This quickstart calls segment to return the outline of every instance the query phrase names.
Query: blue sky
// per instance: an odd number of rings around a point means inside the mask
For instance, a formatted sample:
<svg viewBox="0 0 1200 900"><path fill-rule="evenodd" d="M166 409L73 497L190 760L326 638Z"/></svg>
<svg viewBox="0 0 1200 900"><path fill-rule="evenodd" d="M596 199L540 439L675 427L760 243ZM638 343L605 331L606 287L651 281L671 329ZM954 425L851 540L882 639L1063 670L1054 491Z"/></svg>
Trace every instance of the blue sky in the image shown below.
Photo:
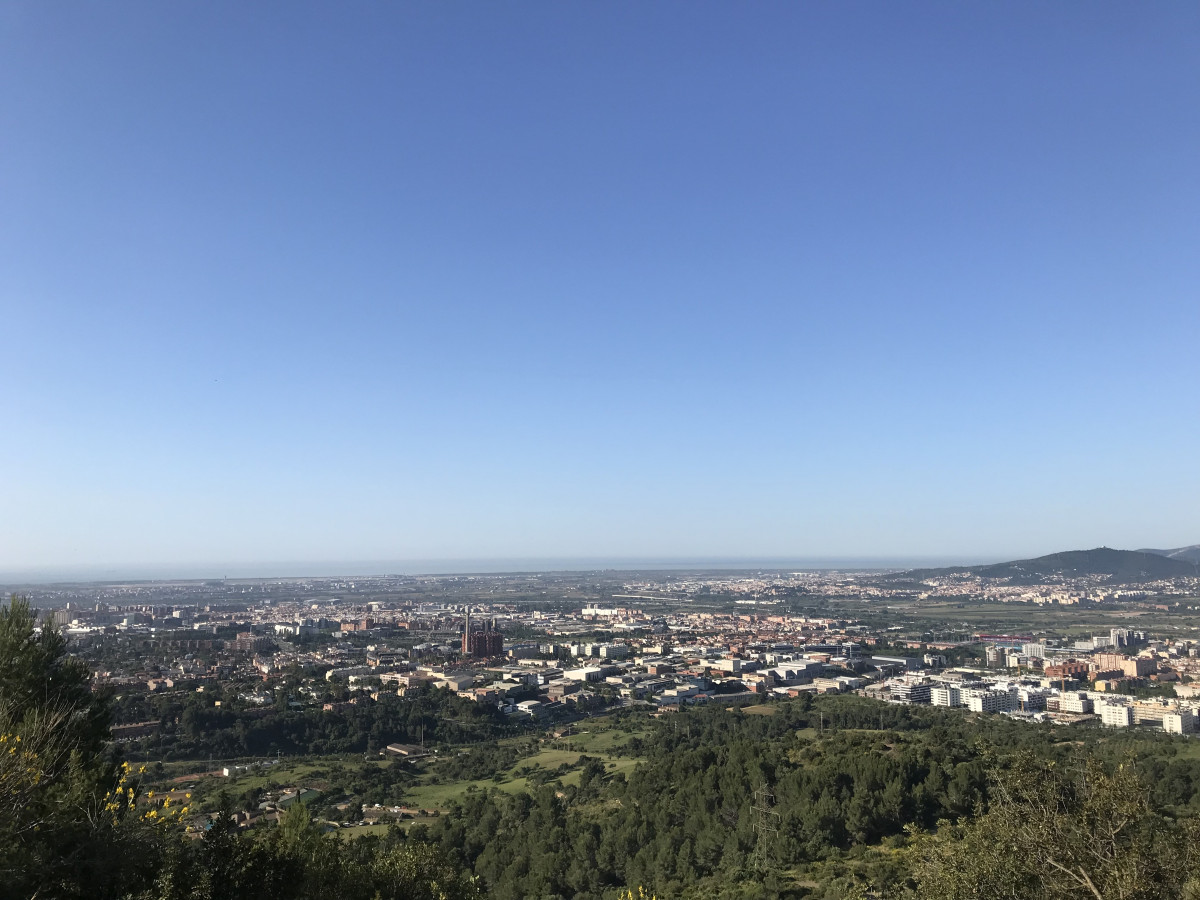
<svg viewBox="0 0 1200 900"><path fill-rule="evenodd" d="M237 3L14 4L0 6L0 311L6 367L0 394L0 569L107 565L180 566L460 558L941 556L981 560L1091 546L1172 546L1200 542L1200 9L1193 4Z"/></svg>

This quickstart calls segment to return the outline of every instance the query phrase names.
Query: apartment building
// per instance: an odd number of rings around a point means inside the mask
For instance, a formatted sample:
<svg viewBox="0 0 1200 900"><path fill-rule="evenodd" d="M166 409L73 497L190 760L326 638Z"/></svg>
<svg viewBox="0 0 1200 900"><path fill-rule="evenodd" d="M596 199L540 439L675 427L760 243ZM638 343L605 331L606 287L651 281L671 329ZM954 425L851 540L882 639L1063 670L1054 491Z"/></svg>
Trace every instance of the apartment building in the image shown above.
<svg viewBox="0 0 1200 900"><path fill-rule="evenodd" d="M1192 733L1195 729L1195 721L1191 709L1182 709L1177 712L1163 714L1162 725L1165 732L1177 734Z"/></svg>
<svg viewBox="0 0 1200 900"><path fill-rule="evenodd" d="M1059 700L1059 711L1064 712L1080 714L1085 713L1091 713L1093 710L1093 704L1091 699L1083 692L1067 692L1060 695Z"/></svg>
<svg viewBox="0 0 1200 900"><path fill-rule="evenodd" d="M1015 692L1004 690L969 690L962 693L964 704L970 711L988 713L1009 711L1015 707Z"/></svg>
<svg viewBox="0 0 1200 900"><path fill-rule="evenodd" d="M1124 703L1101 701L1096 704L1096 709L1099 713L1103 725L1111 727L1131 727L1134 723L1132 707Z"/></svg>
<svg viewBox="0 0 1200 900"><path fill-rule="evenodd" d="M933 706L946 707L958 707L963 705L961 688L951 685L936 685L931 690L930 702Z"/></svg>

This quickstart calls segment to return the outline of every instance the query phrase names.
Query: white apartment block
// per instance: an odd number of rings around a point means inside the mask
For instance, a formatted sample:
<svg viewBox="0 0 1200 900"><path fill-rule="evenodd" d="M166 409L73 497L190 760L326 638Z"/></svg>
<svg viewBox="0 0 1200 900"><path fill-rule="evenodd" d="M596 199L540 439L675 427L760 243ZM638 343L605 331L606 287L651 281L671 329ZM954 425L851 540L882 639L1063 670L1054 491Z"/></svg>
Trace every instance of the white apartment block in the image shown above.
<svg viewBox="0 0 1200 900"><path fill-rule="evenodd" d="M1113 727L1131 727L1134 722L1132 708L1126 704L1102 701L1096 704L1096 708L1100 715L1103 725Z"/></svg>
<svg viewBox="0 0 1200 900"><path fill-rule="evenodd" d="M948 707L958 707L963 705L960 688L950 685L940 685L932 688L931 693L931 702L933 706Z"/></svg>
<svg viewBox="0 0 1200 900"><path fill-rule="evenodd" d="M1009 691L991 690L972 690L963 692L963 699L968 709L973 712L1001 712L1010 710L1014 707L1013 696Z"/></svg>
<svg viewBox="0 0 1200 900"><path fill-rule="evenodd" d="M1092 701L1083 692L1068 692L1060 695L1059 702L1059 708L1061 712L1078 713L1088 713L1092 712L1093 706Z"/></svg>
<svg viewBox="0 0 1200 900"><path fill-rule="evenodd" d="M1182 709L1177 713L1164 713L1162 721L1164 731L1177 734L1189 733L1194 731L1195 725L1193 715L1190 709Z"/></svg>

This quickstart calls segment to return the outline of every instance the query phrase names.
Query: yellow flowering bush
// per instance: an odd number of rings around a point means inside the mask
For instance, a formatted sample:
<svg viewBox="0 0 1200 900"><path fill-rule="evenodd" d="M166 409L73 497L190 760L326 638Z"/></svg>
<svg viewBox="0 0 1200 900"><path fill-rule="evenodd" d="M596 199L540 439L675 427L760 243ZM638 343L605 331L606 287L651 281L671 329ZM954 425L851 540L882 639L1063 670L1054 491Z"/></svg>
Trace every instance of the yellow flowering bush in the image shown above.
<svg viewBox="0 0 1200 900"><path fill-rule="evenodd" d="M23 745L20 733L0 733L0 792L7 794L22 792L38 785L44 777L38 753L30 747L28 743Z"/></svg>
<svg viewBox="0 0 1200 900"><path fill-rule="evenodd" d="M145 773L145 766L139 767L136 773L127 761L121 765L117 783L112 790L105 794L103 810L110 817L112 826L118 826L126 816L134 812L139 800L136 777ZM155 799L155 790L149 790L142 799L144 807L138 818L143 822L164 826L179 823L190 811L190 806L175 802L168 796ZM188 793L185 798L190 800L192 794Z"/></svg>

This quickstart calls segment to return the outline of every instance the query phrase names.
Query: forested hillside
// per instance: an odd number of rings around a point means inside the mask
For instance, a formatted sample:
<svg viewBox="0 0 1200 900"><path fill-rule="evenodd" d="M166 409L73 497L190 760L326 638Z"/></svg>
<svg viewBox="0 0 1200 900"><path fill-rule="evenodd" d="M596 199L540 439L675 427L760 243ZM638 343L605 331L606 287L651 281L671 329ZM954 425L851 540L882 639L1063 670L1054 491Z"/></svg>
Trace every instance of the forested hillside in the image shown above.
<svg viewBox="0 0 1200 900"><path fill-rule="evenodd" d="M916 835L939 828L939 822L969 820L987 805L993 788L1018 761L1034 760L1067 772L1090 764L1107 773L1124 764L1149 787L1146 809L1187 816L1199 812L1200 764L1185 741L1033 727L994 717L973 719L955 712L882 705L855 697L780 702L768 716L713 707L682 712L658 724L652 738L633 747L647 757L628 779L605 776L601 767L585 774L578 787L542 787L530 795L474 792L427 835L477 874L499 900L536 896L601 898L618 885L643 885L664 897L855 896L868 889L893 897L938 873L916 868L913 855L904 851ZM755 812L754 793L765 786L775 795L771 812Z"/></svg>

